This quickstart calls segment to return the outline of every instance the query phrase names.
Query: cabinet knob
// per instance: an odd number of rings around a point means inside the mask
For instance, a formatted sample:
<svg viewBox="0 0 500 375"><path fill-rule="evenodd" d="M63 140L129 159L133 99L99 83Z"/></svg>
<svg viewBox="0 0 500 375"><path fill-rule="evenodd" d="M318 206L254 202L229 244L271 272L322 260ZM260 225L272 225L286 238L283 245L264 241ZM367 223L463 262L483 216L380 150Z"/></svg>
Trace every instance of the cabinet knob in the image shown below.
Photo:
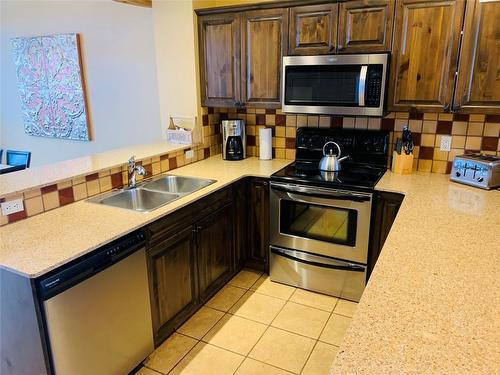
<svg viewBox="0 0 500 375"><path fill-rule="evenodd" d="M451 104L447 103L443 106L443 110L446 112L448 112L450 109L450 105Z"/></svg>

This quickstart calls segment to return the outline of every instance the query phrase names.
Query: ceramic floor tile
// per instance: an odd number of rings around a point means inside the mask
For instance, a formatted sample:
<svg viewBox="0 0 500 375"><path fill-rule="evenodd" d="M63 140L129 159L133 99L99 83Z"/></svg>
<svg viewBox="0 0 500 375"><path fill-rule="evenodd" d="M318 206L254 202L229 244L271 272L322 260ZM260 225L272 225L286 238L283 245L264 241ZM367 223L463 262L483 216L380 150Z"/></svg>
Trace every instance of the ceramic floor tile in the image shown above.
<svg viewBox="0 0 500 375"><path fill-rule="evenodd" d="M291 296L289 300L294 302L312 307L326 311L332 312L336 304L337 304L338 298L317 293L297 288L293 295Z"/></svg>
<svg viewBox="0 0 500 375"><path fill-rule="evenodd" d="M246 356L261 337L267 327L266 325L259 323L233 315L227 314L203 337L203 341L214 345Z"/></svg>
<svg viewBox="0 0 500 375"><path fill-rule="evenodd" d="M286 304L276 317L272 323L272 326L309 337L314 339L318 339L330 316L329 312L324 311L303 305L294 303L289 301Z"/></svg>
<svg viewBox="0 0 500 375"><path fill-rule="evenodd" d="M200 342L192 349L172 371L170 374L197 375L226 375L233 374L244 359L244 357L226 350L216 347L212 345Z"/></svg>
<svg viewBox="0 0 500 375"><path fill-rule="evenodd" d="M286 302L286 301L273 297L268 296L250 291L249 291L228 311L232 314L245 318L266 324L270 324L279 312Z"/></svg>
<svg viewBox="0 0 500 375"><path fill-rule="evenodd" d="M255 360L250 358L246 358L235 373L237 375L287 375L292 374L292 373L264 363Z"/></svg>
<svg viewBox="0 0 500 375"><path fill-rule="evenodd" d="M315 346L301 374L303 375L307 375L328 374L335 358L337 354L339 348L335 346L318 341Z"/></svg>
<svg viewBox="0 0 500 375"><path fill-rule="evenodd" d="M135 375L162 375L161 373L157 372L146 367L142 367L140 370L135 373Z"/></svg>
<svg viewBox="0 0 500 375"><path fill-rule="evenodd" d="M144 365L152 369L165 374L172 370L179 361L195 346L198 341L189 337L175 333L174 333L165 341L144 361Z"/></svg>
<svg viewBox="0 0 500 375"><path fill-rule="evenodd" d="M226 285L211 299L204 305L222 311L226 312L245 294L246 290L241 288L235 287L230 285Z"/></svg>
<svg viewBox="0 0 500 375"><path fill-rule="evenodd" d="M352 319L350 318L333 313L330 318L325 327L319 339L324 342L338 346L340 345L347 329Z"/></svg>
<svg viewBox="0 0 500 375"><path fill-rule="evenodd" d="M222 317L224 314L223 312L216 310L203 306L186 322L176 331L183 334L197 339L201 339Z"/></svg>
<svg viewBox="0 0 500 375"><path fill-rule="evenodd" d="M348 316L346 317L351 317L353 316L358 304L356 302L346 301L348 300L339 299L339 300L336 306L335 305L334 313L341 315Z"/></svg>
<svg viewBox="0 0 500 375"><path fill-rule="evenodd" d="M288 300L294 292L296 288L275 282L271 281L268 275L262 275L251 287L250 289L255 291L259 293L283 299Z"/></svg>
<svg viewBox="0 0 500 375"><path fill-rule="evenodd" d="M259 278L262 274L262 273L254 270L248 269L244 269L231 279L228 284L231 285L243 288L249 289Z"/></svg>
<svg viewBox="0 0 500 375"><path fill-rule="evenodd" d="M249 357L263 362L298 374L306 362L315 344L314 340L278 329L270 326L263 336L249 354Z"/></svg>

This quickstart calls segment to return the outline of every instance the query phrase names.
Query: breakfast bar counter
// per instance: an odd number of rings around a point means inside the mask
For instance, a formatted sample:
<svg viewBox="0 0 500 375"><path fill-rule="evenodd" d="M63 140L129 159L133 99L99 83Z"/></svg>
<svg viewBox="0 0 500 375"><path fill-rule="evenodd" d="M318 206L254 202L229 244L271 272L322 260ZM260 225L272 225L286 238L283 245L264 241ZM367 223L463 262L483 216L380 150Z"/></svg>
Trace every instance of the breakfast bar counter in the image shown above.
<svg viewBox="0 0 500 375"><path fill-rule="evenodd" d="M500 194L499 190L487 191L450 182L447 175L423 173L396 175L388 171L376 186L377 190L403 193L405 197L331 370L331 374L499 374L500 321L498 314L500 307Z"/></svg>

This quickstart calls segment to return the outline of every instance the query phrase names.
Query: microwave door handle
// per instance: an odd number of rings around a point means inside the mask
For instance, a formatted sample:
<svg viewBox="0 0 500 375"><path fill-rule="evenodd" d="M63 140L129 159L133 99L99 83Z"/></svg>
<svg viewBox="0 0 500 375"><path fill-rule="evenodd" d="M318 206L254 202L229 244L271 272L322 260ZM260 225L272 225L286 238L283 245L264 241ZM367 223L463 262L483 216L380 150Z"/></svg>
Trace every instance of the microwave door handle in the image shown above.
<svg viewBox="0 0 500 375"><path fill-rule="evenodd" d="M358 87L358 92L359 106L364 108L365 104L365 94L366 80L368 67L367 65L363 65L362 67L361 65L360 77Z"/></svg>
<svg viewBox="0 0 500 375"><path fill-rule="evenodd" d="M297 262L306 264L318 267L342 270L357 272L365 272L366 268L360 265L344 261L334 260L336 259L327 258L300 252L294 250L271 247L271 252L279 256L282 256L289 259Z"/></svg>

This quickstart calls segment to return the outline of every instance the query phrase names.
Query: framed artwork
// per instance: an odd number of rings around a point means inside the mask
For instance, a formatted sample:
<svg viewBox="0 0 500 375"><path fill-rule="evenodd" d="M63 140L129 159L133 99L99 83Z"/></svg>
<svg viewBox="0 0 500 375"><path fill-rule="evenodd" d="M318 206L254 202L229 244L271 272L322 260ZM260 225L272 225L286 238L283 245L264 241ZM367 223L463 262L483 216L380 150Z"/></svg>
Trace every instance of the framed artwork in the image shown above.
<svg viewBox="0 0 500 375"><path fill-rule="evenodd" d="M88 141L89 137L88 115L84 87L78 34L72 33L48 36L12 38L11 42L13 55L16 71L25 131L29 135L64 139Z"/></svg>

